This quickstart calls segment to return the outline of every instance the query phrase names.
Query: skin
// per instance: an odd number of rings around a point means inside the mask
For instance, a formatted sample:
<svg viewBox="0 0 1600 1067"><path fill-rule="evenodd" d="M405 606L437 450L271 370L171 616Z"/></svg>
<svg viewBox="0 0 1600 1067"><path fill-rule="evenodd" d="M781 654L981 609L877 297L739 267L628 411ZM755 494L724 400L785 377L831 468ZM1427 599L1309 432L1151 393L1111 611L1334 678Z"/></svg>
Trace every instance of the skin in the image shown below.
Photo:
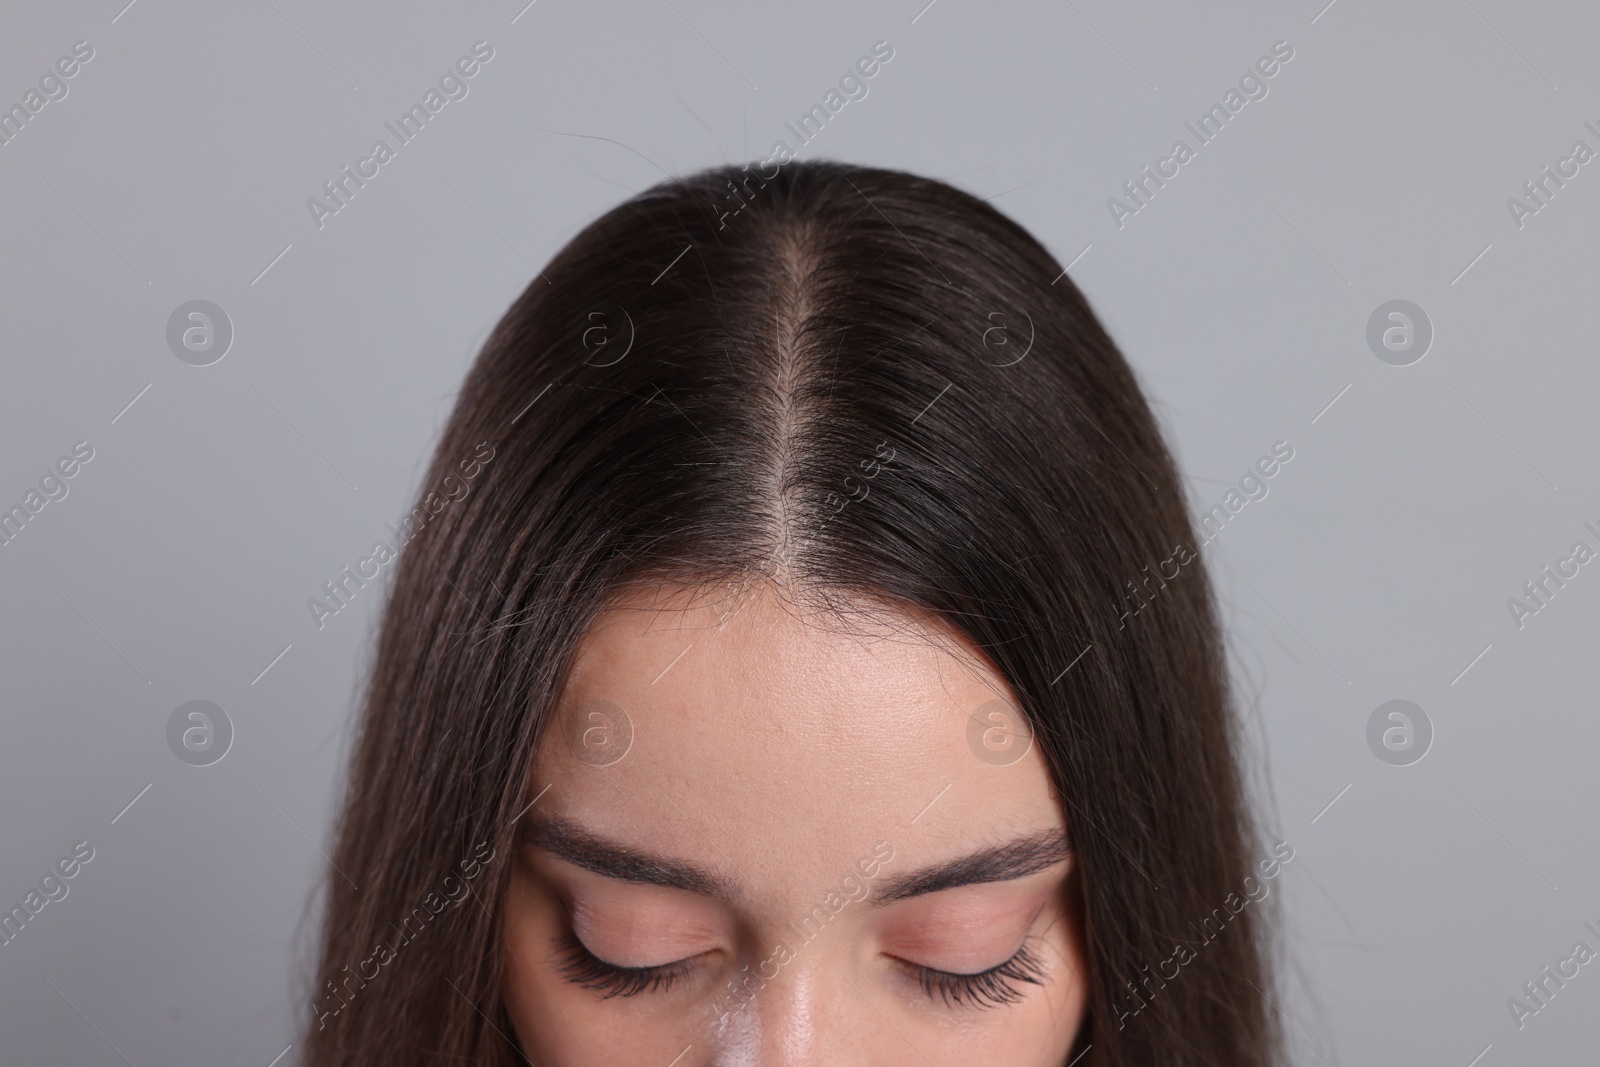
<svg viewBox="0 0 1600 1067"><path fill-rule="evenodd" d="M931 618L857 601L848 632L835 615L797 607L772 585L742 592L660 588L612 605L588 631L540 745L505 913L504 999L523 1049L538 1067L768 1065L1002 1064L1062 1067L1080 1026L1086 997L1081 898L1064 816L1039 750L1023 739L1002 758L981 759L969 743L969 715L998 698L1019 706L1008 686L963 636ZM1036 983L1011 980L1012 1004L928 995L916 976L917 965L967 974L1000 965L1021 948L1036 961ZM670 983L624 997L576 984L569 964L573 937L595 957L626 968L679 963ZM950 863L987 850L989 880L947 888Z"/></svg>

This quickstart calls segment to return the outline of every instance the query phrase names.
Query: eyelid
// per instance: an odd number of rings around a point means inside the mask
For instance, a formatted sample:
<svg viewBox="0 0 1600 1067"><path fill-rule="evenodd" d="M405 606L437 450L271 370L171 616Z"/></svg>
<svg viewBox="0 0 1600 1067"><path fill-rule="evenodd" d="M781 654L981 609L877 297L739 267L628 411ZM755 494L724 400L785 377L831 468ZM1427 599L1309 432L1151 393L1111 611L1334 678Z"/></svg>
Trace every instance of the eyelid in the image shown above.
<svg viewBox="0 0 1600 1067"><path fill-rule="evenodd" d="M636 996L647 992L666 991L691 975L698 954L675 961L643 967L622 967L596 956L568 926L557 939L558 968L568 981L601 994L601 999Z"/></svg>
<svg viewBox="0 0 1600 1067"><path fill-rule="evenodd" d="M619 883L552 857L538 861L533 870L564 911L566 922L586 947L592 946L597 959L622 959L615 966L627 969L670 965L728 944L732 933L729 917L711 901L680 890L655 886Z"/></svg>
<svg viewBox="0 0 1600 1067"><path fill-rule="evenodd" d="M1023 935L1009 952L998 962L967 971L937 966L919 961L908 956L891 953L884 953L887 957L912 968L928 970L955 977L960 977L981 974L996 968L1013 958L1028 939L1028 932L1024 931Z"/></svg>
<svg viewBox="0 0 1600 1067"><path fill-rule="evenodd" d="M957 905L928 897L906 902L907 907L882 936L896 951L885 953L901 959L917 960L972 957L994 959L997 940L1014 948L1027 938L1056 895L1035 889L1024 893L1012 891L999 900L964 901ZM987 968L975 967L969 972L947 967L933 967L946 973L980 973ZM924 962L915 962L920 966L933 966ZM961 889L946 891L957 894Z"/></svg>
<svg viewBox="0 0 1600 1067"><path fill-rule="evenodd" d="M1004 967L1016 960L1018 956L1035 937L1034 928L1050 901L1048 897L1039 902L1022 926L1017 937L1016 946L1004 959L995 964L972 971L959 971L934 966L891 953L886 953L889 957L906 966L953 978L966 978L984 975Z"/></svg>
<svg viewBox="0 0 1600 1067"><path fill-rule="evenodd" d="M704 951L656 964L634 966L614 963L602 957L587 945L575 930L569 930L570 937L583 952L594 958L595 961L618 971L641 972L670 968L696 959L707 953Z"/></svg>
<svg viewBox="0 0 1600 1067"><path fill-rule="evenodd" d="M913 977L930 1000L941 1000L949 1007L991 1008L1016 1003L1027 995L1017 983L1043 985L1046 967L1045 961L1030 947L1035 935L1029 934L1011 957L994 966L975 973L956 973L918 965L907 964Z"/></svg>

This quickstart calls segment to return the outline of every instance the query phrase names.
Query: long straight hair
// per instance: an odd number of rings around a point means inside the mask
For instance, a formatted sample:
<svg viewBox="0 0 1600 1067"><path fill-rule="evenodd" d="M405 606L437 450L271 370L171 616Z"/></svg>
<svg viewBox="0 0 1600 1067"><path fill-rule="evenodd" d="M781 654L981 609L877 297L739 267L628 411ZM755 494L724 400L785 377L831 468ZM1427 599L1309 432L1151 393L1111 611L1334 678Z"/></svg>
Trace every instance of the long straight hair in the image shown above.
<svg viewBox="0 0 1600 1067"><path fill-rule="evenodd" d="M866 596L940 617L981 648L1021 700L1072 827L1087 927L1088 1009L1074 1052L1093 1045L1085 1064L1262 1067L1275 1060L1280 1036L1262 1004L1268 956L1261 908L1243 909L1201 947L1200 926L1238 893L1254 857L1215 609L1172 460L1131 369L1059 263L1022 228L971 194L909 173L828 162L788 162L770 172L727 166L663 182L605 213L570 241L513 304L482 347L438 446L389 596L338 828L304 1048L313 1067L524 1062L501 998L502 917L516 817L527 807L533 750L584 629L614 597L650 584L776 581L831 597ZM1177 979L1149 980L1179 943L1195 946Z"/></svg>

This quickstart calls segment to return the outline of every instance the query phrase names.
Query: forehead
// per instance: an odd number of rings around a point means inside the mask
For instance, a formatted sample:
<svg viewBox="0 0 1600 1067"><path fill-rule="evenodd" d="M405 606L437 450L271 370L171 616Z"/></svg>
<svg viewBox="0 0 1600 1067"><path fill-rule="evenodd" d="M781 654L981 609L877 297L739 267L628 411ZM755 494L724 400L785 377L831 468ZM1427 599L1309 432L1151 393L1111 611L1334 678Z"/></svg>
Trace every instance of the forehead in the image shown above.
<svg viewBox="0 0 1600 1067"><path fill-rule="evenodd" d="M550 788L540 810L576 820L609 836L647 843L754 880L757 872L793 879L806 864L849 865L879 842L934 859L948 847L991 841L1015 830L1060 824L1042 757L1025 739L996 759L994 740L1020 718L1012 690L965 638L931 618L863 601L842 621L836 613L795 606L764 586L740 596L718 590L658 591L621 601L597 618L580 647L535 759L534 790Z"/></svg>

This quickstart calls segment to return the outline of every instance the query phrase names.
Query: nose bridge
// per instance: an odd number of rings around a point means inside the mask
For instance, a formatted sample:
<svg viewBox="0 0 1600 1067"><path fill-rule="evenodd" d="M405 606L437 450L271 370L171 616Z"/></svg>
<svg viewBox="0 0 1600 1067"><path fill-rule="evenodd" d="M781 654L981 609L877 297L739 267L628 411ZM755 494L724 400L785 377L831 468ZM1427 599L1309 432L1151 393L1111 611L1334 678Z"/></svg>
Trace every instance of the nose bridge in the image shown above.
<svg viewBox="0 0 1600 1067"><path fill-rule="evenodd" d="M789 973L780 972L769 986L766 1003L756 1005L762 1014L764 1064L773 1067L807 1067L824 1062L818 1057L817 1038L823 1006L818 1001L821 988L807 961L793 961L787 969Z"/></svg>
<svg viewBox="0 0 1600 1067"><path fill-rule="evenodd" d="M728 1016L722 1028L716 1067L843 1067L851 1062L846 1048L837 1039L848 1029L838 1017L842 1004L838 998L839 990L852 997L842 975L828 977L819 971L816 960L793 959L762 984L749 1001Z"/></svg>

